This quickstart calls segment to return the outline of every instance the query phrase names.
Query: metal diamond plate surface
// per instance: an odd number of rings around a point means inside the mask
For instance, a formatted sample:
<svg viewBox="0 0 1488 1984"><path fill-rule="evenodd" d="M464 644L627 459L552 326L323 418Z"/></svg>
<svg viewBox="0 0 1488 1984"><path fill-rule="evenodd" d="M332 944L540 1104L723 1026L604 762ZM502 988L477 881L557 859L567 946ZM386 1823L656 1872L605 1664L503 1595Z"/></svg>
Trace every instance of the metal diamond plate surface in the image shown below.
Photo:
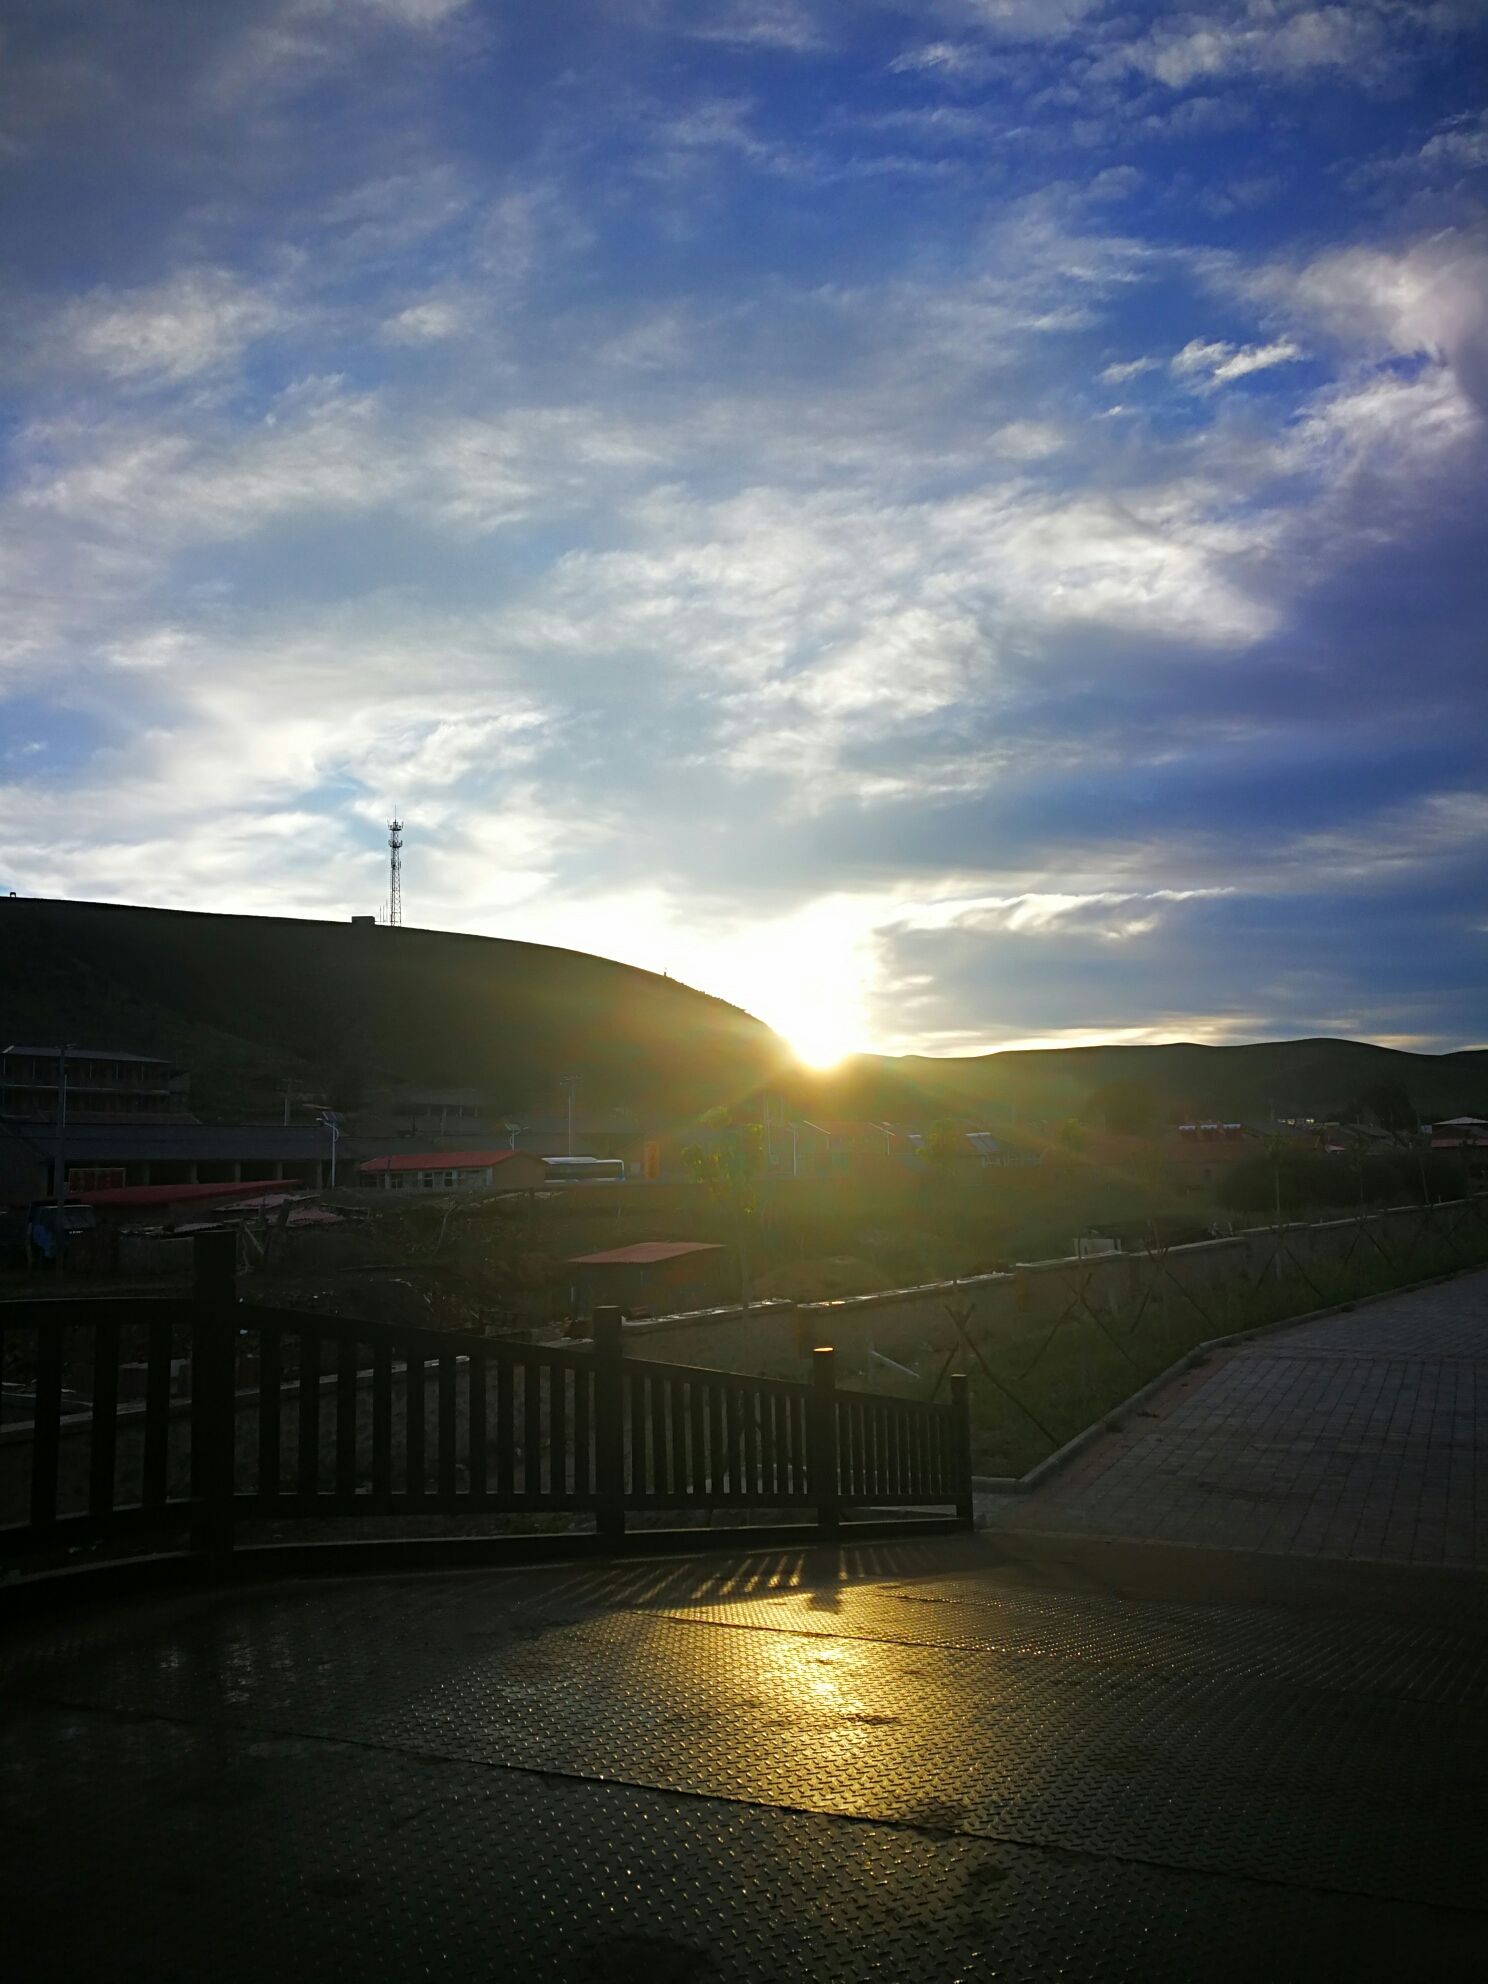
<svg viewBox="0 0 1488 1984"><path fill-rule="evenodd" d="M0 1724L0 1942L15 1976L566 1978L1134 1978L1479 1975L1488 1946L1488 1736L1480 1630L1443 1623L1441 1604L1418 1620L1016 1586L966 1553L929 1545L840 1565L663 1566L306 1583L175 1597L54 1622L14 1638Z"/></svg>

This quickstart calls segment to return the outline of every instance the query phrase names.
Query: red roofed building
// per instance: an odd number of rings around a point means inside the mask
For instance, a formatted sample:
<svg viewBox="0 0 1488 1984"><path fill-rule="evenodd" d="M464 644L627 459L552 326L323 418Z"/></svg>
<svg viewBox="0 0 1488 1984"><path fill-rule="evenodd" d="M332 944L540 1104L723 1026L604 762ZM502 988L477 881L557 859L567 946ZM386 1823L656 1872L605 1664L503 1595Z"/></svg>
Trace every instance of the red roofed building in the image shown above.
<svg viewBox="0 0 1488 1984"><path fill-rule="evenodd" d="M215 1206L236 1206L241 1199L251 1203L268 1192L278 1192L281 1199L288 1186L298 1186L301 1178L244 1178L240 1184L116 1184L93 1192L69 1190L67 1197L95 1207L105 1222L128 1225L137 1220L160 1220L173 1225L180 1211L203 1212Z"/></svg>
<svg viewBox="0 0 1488 1984"><path fill-rule="evenodd" d="M726 1285L729 1269L728 1249L717 1243L648 1241L572 1258L568 1261L575 1312L587 1315L596 1305L615 1304L628 1316L655 1314L725 1301L731 1291Z"/></svg>
<svg viewBox="0 0 1488 1984"><path fill-rule="evenodd" d="M430 1191L482 1190L491 1191L536 1189L544 1184L546 1174L543 1159L529 1152L500 1149L379 1156L363 1162L358 1168L362 1183L387 1190Z"/></svg>

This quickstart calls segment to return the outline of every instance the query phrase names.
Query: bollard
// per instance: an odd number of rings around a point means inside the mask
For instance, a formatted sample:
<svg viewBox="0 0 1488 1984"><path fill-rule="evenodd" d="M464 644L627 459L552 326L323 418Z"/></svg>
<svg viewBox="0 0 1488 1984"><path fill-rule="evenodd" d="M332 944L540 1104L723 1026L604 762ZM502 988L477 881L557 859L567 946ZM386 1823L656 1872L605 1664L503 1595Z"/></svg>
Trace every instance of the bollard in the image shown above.
<svg viewBox="0 0 1488 1984"><path fill-rule="evenodd" d="M600 1536L619 1538L625 1534L624 1427L624 1386L622 1316L619 1306L604 1305L595 1307L592 1325L594 1402L596 1530Z"/></svg>
<svg viewBox="0 0 1488 1984"><path fill-rule="evenodd" d="M967 1528L974 1526L972 1431L969 1384L965 1373L956 1373L951 1376L951 1402L954 1419L954 1434L956 1465L956 1515Z"/></svg>
<svg viewBox="0 0 1488 1984"><path fill-rule="evenodd" d="M229 1229L199 1233L193 1240L191 1419L191 1484L196 1513L192 1526L193 1546L211 1558L223 1558L233 1547L236 1430L235 1385L236 1373L237 1233Z"/></svg>
<svg viewBox="0 0 1488 1984"><path fill-rule="evenodd" d="M813 1395L810 1402L808 1428L808 1476L811 1494L816 1506L818 1526L824 1538L835 1539L839 1530L841 1513L835 1387L835 1348L818 1346L812 1352Z"/></svg>

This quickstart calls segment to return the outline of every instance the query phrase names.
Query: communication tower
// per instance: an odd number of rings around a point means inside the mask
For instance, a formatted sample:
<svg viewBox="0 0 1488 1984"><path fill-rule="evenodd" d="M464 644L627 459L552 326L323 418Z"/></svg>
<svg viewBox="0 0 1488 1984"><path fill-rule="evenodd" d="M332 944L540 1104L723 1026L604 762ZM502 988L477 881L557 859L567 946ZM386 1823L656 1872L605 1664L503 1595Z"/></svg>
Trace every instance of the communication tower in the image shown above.
<svg viewBox="0 0 1488 1984"><path fill-rule="evenodd" d="M395 818L389 824L388 844L390 852L390 889L388 922L390 927L402 926L401 879L403 822Z"/></svg>

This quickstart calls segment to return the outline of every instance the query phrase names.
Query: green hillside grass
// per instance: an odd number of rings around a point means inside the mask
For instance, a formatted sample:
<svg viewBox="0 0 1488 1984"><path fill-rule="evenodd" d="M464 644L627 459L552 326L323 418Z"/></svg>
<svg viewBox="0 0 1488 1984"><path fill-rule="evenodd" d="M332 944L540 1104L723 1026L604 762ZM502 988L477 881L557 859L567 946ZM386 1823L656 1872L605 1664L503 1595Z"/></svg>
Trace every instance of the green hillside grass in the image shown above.
<svg viewBox="0 0 1488 1984"><path fill-rule="evenodd" d="M558 1078L571 1070L582 1075L585 1112L637 1104L674 1118L753 1092L779 1068L785 1049L767 1028L737 1008L665 978L583 953L459 934L11 898L0 903L0 1024L10 1037L52 1042L62 1032L80 1042L168 1054L193 1073L193 1105L203 1114L233 1116L271 1107L287 1081L352 1091L386 1081L473 1085L514 1110L551 1101Z"/></svg>
<svg viewBox="0 0 1488 1984"><path fill-rule="evenodd" d="M1383 1084L1402 1087L1425 1120L1444 1114L1488 1113L1488 1050L1470 1050L1437 1056L1411 1053L1347 1039L1317 1038L1227 1046L1182 1043L1007 1052L956 1061L907 1056L895 1064L896 1075L954 1108L990 1108L1005 1120L1011 1110L1049 1119L1080 1112L1090 1093L1117 1082L1139 1084L1150 1091L1163 1118L1265 1120L1273 1114L1329 1116L1370 1088Z"/></svg>

